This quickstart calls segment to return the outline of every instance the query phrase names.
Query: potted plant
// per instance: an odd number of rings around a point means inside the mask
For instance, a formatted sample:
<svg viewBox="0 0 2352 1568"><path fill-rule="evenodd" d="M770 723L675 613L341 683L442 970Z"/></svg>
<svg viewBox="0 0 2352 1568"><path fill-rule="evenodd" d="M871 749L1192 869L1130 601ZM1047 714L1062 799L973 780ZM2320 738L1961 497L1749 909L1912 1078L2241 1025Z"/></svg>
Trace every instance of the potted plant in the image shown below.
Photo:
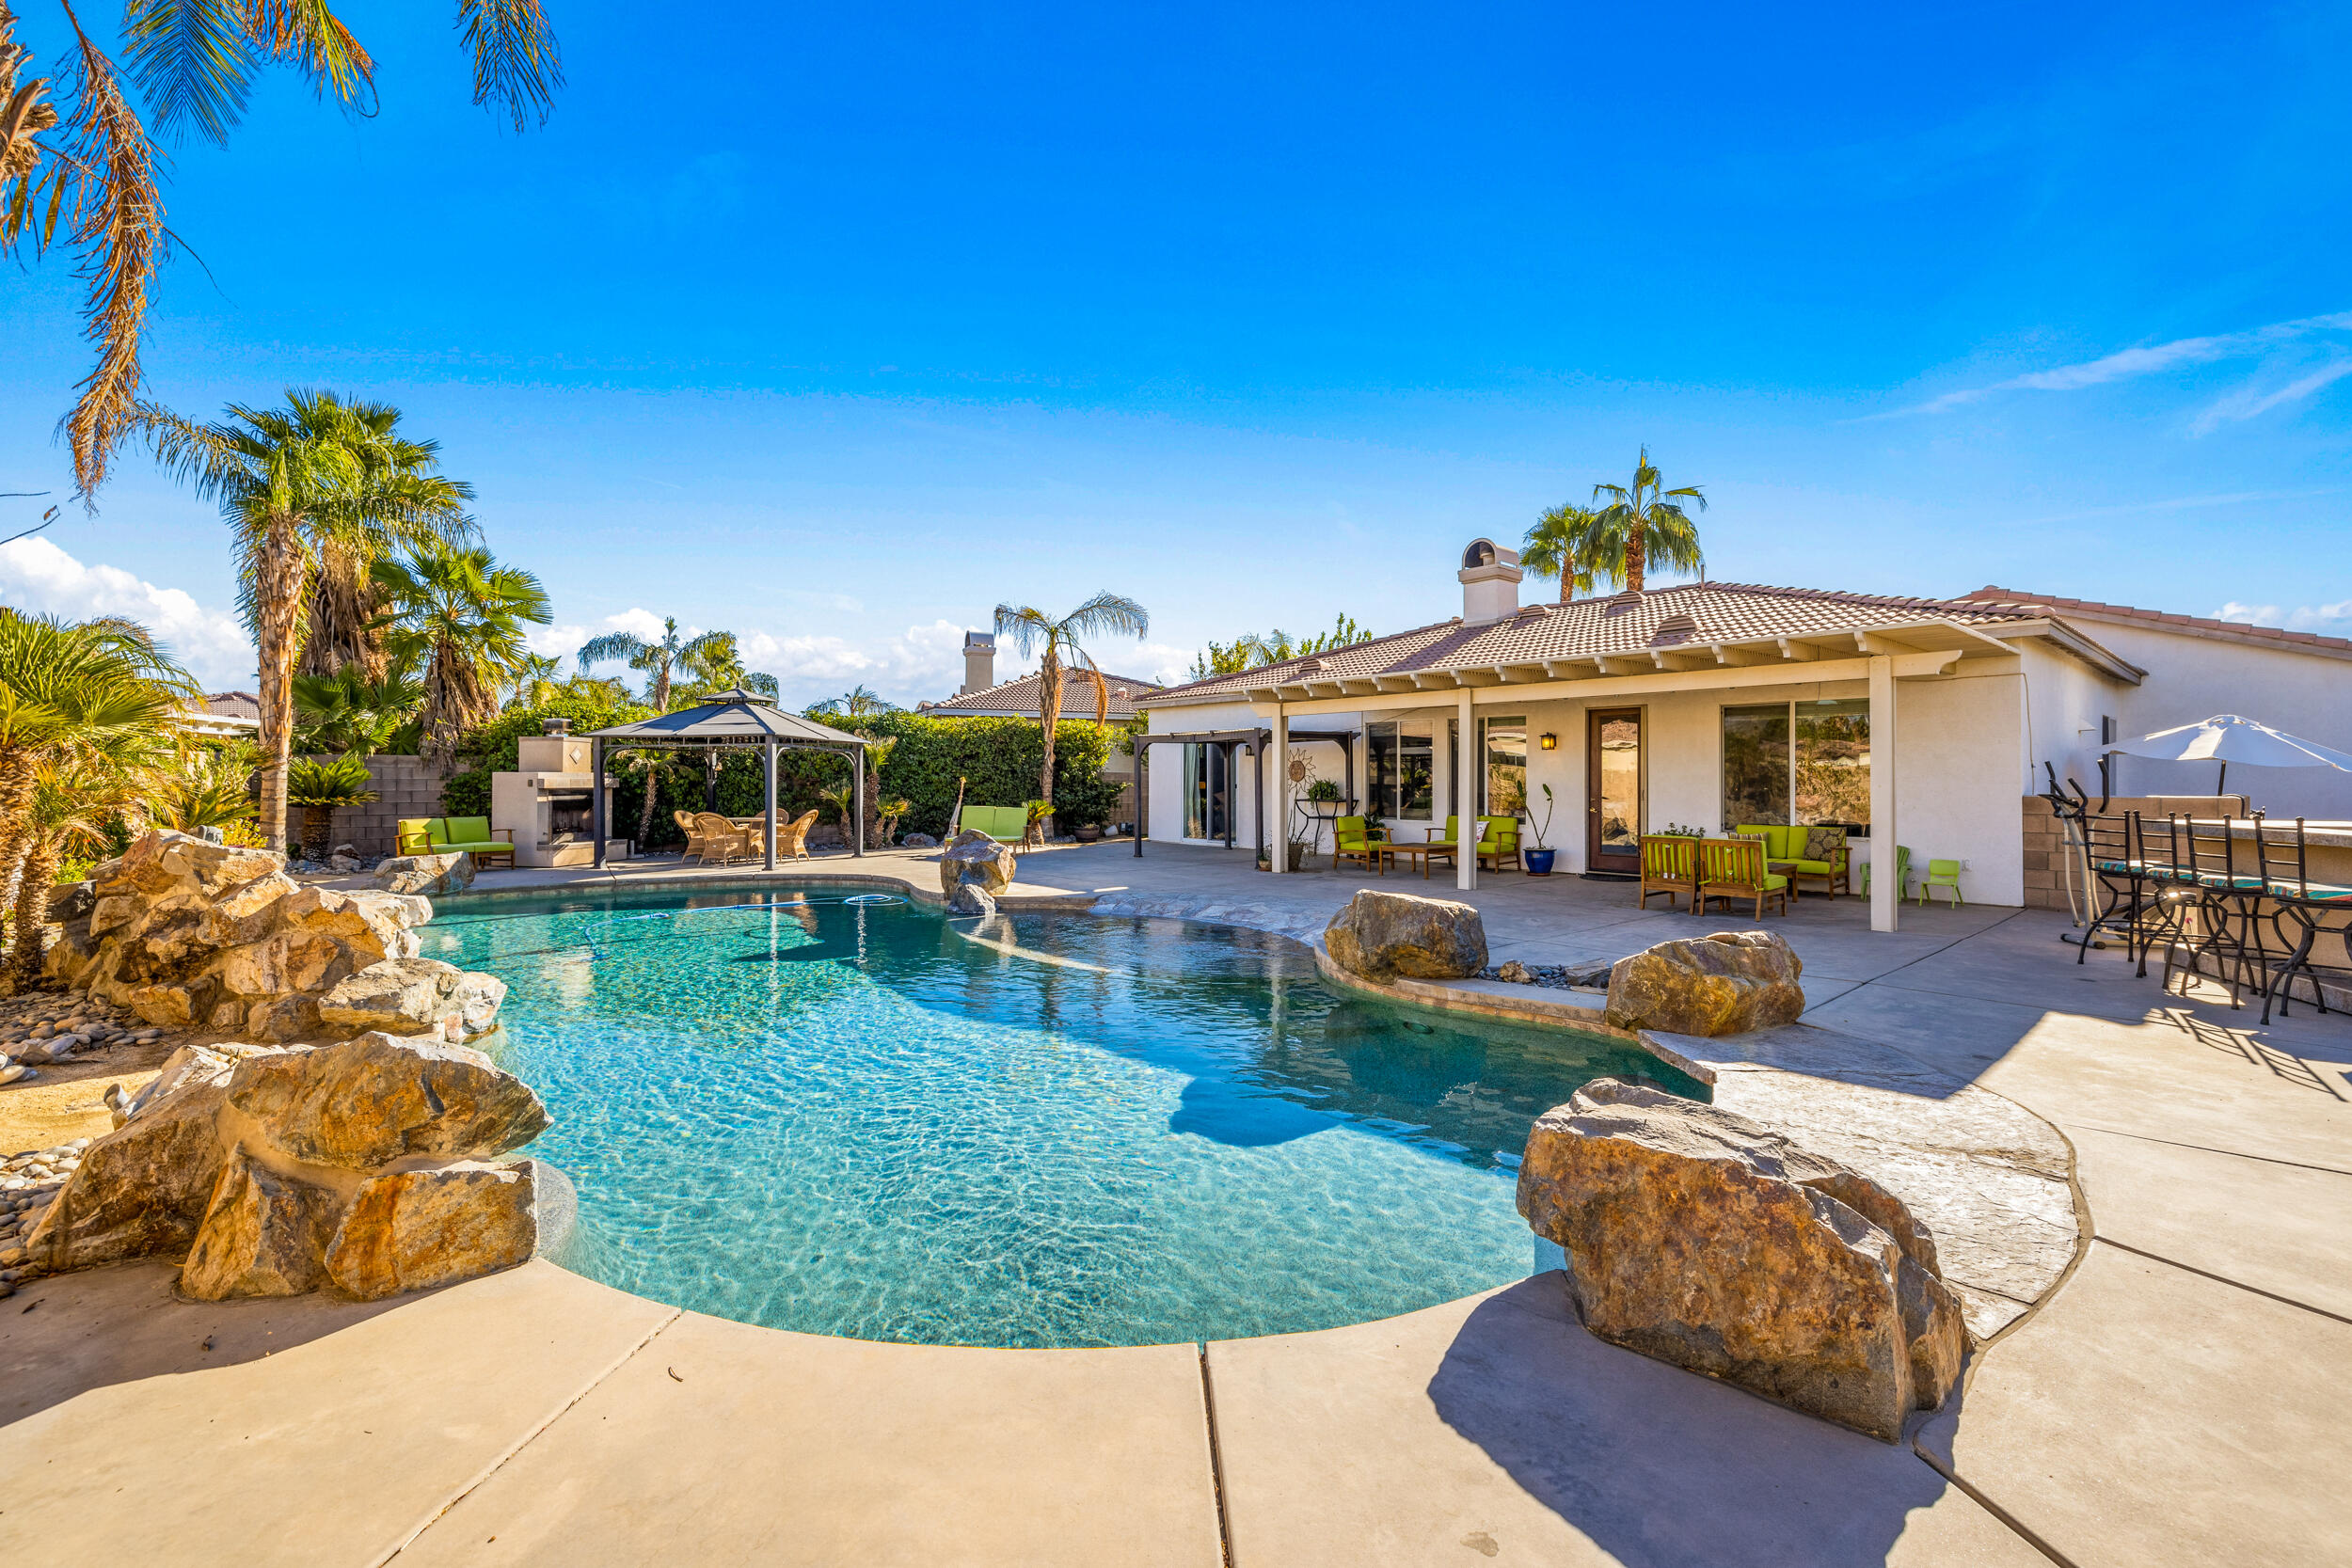
<svg viewBox="0 0 2352 1568"><path fill-rule="evenodd" d="M304 855L314 862L326 860L332 841L333 816L336 808L377 801L379 794L367 786L372 783L366 761L354 752L330 759L294 758L288 772L288 802L304 808L301 843Z"/></svg>
<svg viewBox="0 0 2352 1568"><path fill-rule="evenodd" d="M1546 784L1539 786L1546 805L1541 824L1537 824L1532 810L1526 818L1529 834L1534 847L1524 848L1521 856L1528 875L1548 876L1553 872L1556 850L1544 845L1544 833L1549 829L1556 804L1551 785Z"/></svg>

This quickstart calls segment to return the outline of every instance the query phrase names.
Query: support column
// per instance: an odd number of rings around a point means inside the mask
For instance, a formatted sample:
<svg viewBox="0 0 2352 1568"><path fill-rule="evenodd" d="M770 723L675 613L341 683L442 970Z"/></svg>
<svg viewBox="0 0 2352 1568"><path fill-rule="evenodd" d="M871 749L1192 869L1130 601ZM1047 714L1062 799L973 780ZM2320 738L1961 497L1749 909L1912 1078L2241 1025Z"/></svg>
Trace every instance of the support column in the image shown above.
<svg viewBox="0 0 2352 1568"><path fill-rule="evenodd" d="M1881 655L1869 658L1868 709L1871 776L1871 863L1870 928L1877 933L1897 931L1901 888L1898 874L1899 832L1896 805L1896 689L1892 657Z"/></svg>
<svg viewBox="0 0 2352 1568"><path fill-rule="evenodd" d="M1135 786L1134 856L1139 859L1143 853L1143 844L1148 819L1148 761L1150 747L1145 737L1138 735L1134 741Z"/></svg>
<svg viewBox="0 0 2352 1568"><path fill-rule="evenodd" d="M717 813L721 762L716 747L706 750L706 809L713 814Z"/></svg>
<svg viewBox="0 0 2352 1568"><path fill-rule="evenodd" d="M1286 711L1279 701L1274 709L1269 745L1274 763L1274 813L1277 845L1269 859L1270 870L1277 874L1287 873L1288 826L1291 813L1290 782L1288 775L1288 731Z"/></svg>
<svg viewBox="0 0 2352 1568"><path fill-rule="evenodd" d="M850 758L854 770L853 788L854 807L851 838L852 855L863 857L866 819L866 751L862 745L851 752Z"/></svg>
<svg viewBox="0 0 2352 1568"><path fill-rule="evenodd" d="M592 793L592 833L594 841L594 863L598 869L606 865L606 849L605 845L608 812L604 753L605 742L600 739L592 739L592 770L594 778Z"/></svg>
<svg viewBox="0 0 2352 1568"><path fill-rule="evenodd" d="M1471 689L1465 687L1458 697L1457 776L1454 787L1456 823L1455 848L1457 890L1475 890L1478 867L1476 847L1480 837L1477 816L1475 782L1478 751Z"/></svg>
<svg viewBox="0 0 2352 1568"><path fill-rule="evenodd" d="M763 746L764 847L764 869L772 872L775 868L776 835L776 744L771 739Z"/></svg>

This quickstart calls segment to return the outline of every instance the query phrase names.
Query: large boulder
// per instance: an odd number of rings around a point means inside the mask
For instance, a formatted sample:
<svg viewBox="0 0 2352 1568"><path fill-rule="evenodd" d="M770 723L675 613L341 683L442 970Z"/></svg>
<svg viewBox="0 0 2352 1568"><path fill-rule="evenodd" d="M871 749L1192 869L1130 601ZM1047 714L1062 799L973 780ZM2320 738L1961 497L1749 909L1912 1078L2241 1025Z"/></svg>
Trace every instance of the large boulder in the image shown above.
<svg viewBox="0 0 2352 1568"><path fill-rule="evenodd" d="M327 1278L323 1258L333 1229L336 1197L331 1192L268 1170L241 1150L228 1161L182 1271L180 1288L183 1294L200 1300L299 1295L315 1289Z"/></svg>
<svg viewBox="0 0 2352 1568"><path fill-rule="evenodd" d="M229 1085L227 1103L250 1123L253 1134L291 1162L368 1171L407 1158L472 1159L506 1152L526 1143L549 1124L544 1106L530 1087L473 1049L428 1039L401 1038L379 1031L327 1047L251 1058L237 1069Z"/></svg>
<svg viewBox="0 0 2352 1568"><path fill-rule="evenodd" d="M1758 930L1716 932L1700 938L1670 940L1619 960L1610 970L1605 1017L1610 1024L1628 1029L1646 1028L1709 1037L1794 1022L1804 1010L1801 961L1782 936Z"/></svg>
<svg viewBox="0 0 2352 1568"><path fill-rule="evenodd" d="M1363 888L1327 923L1324 945L1334 962L1350 973L1383 983L1399 975L1428 980L1476 976L1487 963L1487 946L1479 911L1468 904Z"/></svg>
<svg viewBox="0 0 2352 1568"><path fill-rule="evenodd" d="M953 914L993 917L998 912L993 897L977 882L959 882L948 896L948 909Z"/></svg>
<svg viewBox="0 0 2352 1568"><path fill-rule="evenodd" d="M465 1163L425 1170L391 1172L373 1179L356 1193L326 1253L326 1267L336 1287L359 1299L374 1299L470 1278L519 1264L532 1257L538 1242L533 1161L504 1164Z"/></svg>
<svg viewBox="0 0 2352 1568"><path fill-rule="evenodd" d="M1017 875L1017 861L1010 848L974 830L967 830L952 838L939 858L942 894L952 901L958 888L967 883L993 896L1004 891Z"/></svg>
<svg viewBox="0 0 2352 1568"><path fill-rule="evenodd" d="M1602 1079L1536 1120L1519 1172L1518 1207L1533 1227L1567 1252L1570 1299L1585 1326L1597 1337L1894 1442L1911 1411L1940 1406L1957 1376L1964 1341L1957 1300L1936 1274L1932 1237L1895 1196L1867 1176L1804 1149L1753 1120L1642 1085Z"/></svg>
<svg viewBox="0 0 2352 1568"><path fill-rule="evenodd" d="M469 852L458 851L453 853L400 856L386 859L376 865L372 879L375 888L402 895L436 896L457 893L473 883L476 869Z"/></svg>
<svg viewBox="0 0 2352 1568"><path fill-rule="evenodd" d="M322 1022L337 1034L361 1030L405 1035L437 1034L468 1039L492 1027L507 989L503 982L489 974L463 971L435 958L405 958L386 960L342 980L318 998L317 1010Z"/></svg>

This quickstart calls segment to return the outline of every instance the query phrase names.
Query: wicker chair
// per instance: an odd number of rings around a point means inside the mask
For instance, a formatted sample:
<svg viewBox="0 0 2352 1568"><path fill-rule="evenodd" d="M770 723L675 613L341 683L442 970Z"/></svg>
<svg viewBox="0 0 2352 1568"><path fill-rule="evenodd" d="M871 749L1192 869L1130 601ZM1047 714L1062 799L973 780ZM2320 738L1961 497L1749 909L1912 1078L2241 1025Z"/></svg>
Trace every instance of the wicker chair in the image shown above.
<svg viewBox="0 0 2352 1568"><path fill-rule="evenodd" d="M749 858L754 852L754 832L739 828L723 816L708 812L693 813L691 831L700 836L698 857L703 863L723 863L729 861Z"/></svg>
<svg viewBox="0 0 2352 1568"><path fill-rule="evenodd" d="M686 841L682 859L694 860L701 856L703 847L701 833L691 815L681 810L674 810L672 814L674 822L685 835Z"/></svg>
<svg viewBox="0 0 2352 1568"><path fill-rule="evenodd" d="M817 810L811 809L800 816L786 823L779 832L776 851L779 858L807 858L809 853L806 847L807 836L818 816Z"/></svg>
<svg viewBox="0 0 2352 1568"><path fill-rule="evenodd" d="M1705 912L1707 905L1719 898L1726 903L1752 902L1754 918L1762 919L1767 901L1777 900L1784 917L1788 911L1788 877L1768 871L1764 845L1752 838L1697 840L1699 874L1695 912Z"/></svg>
<svg viewBox="0 0 2352 1568"><path fill-rule="evenodd" d="M1645 909L1647 897L1662 891L1670 896L1670 909L1677 907L1683 896L1692 896L1692 912L1700 912L1694 891L1697 883L1693 847L1697 841L1685 835L1646 835L1639 839L1641 879L1639 904Z"/></svg>

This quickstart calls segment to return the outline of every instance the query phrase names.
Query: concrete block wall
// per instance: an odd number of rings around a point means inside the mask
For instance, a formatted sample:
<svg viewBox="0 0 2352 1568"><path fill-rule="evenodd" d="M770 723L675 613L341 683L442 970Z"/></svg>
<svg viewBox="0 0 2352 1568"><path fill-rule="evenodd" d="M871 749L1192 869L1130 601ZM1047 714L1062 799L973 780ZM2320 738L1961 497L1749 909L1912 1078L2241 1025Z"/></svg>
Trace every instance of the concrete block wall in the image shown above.
<svg viewBox="0 0 2352 1568"><path fill-rule="evenodd" d="M338 809L330 846L352 843L361 856L383 856L396 854L397 823L400 819L442 816L441 791L446 778L438 769L414 755L379 753L368 759L372 786L381 798L375 803ZM290 812L290 830L299 834L299 807Z"/></svg>

